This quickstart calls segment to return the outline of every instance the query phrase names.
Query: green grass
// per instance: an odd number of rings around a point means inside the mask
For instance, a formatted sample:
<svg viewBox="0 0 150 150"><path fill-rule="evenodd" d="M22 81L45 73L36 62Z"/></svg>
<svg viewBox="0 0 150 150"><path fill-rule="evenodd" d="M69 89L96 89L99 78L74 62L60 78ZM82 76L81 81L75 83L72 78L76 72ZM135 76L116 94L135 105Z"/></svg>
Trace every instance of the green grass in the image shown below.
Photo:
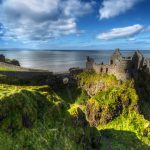
<svg viewBox="0 0 150 150"><path fill-rule="evenodd" d="M123 144L121 145L125 148L126 146L126 149L146 149L144 145L149 145L150 147L150 123L149 121L144 119L143 115L137 114L137 112L133 111L126 114L122 115L118 117L111 122L106 125L102 126L102 125L97 128L100 130L110 130L114 129L118 131L123 131L124 133L124 135L121 136L120 134L119 136L114 132L113 131L109 137L109 132L104 136L104 137L108 135L108 139L114 141L115 138L117 140L116 143L121 144L121 143L125 143L124 147ZM142 142L138 142L135 144L131 141L135 139L131 136L128 136L128 134L126 138L125 132L130 132L134 133L135 137L137 137L138 140ZM147 147L147 149L150 149L150 148ZM142 143L144 144L141 144Z"/></svg>
<svg viewBox="0 0 150 150"><path fill-rule="evenodd" d="M0 117L0 149L7 150L12 149L16 150L25 149L34 149L38 150L45 149L62 150L60 149L69 150L80 150L84 149L85 145L89 147L89 149L93 149L92 147L91 138L95 138L96 135L99 135L98 131L94 131L91 127L86 127L85 129L81 126L75 126L72 122L72 117L68 111L68 107L63 99L47 86L24 86L4 85L0 85ZM83 134L87 138L83 140L82 139Z"/></svg>
<svg viewBox="0 0 150 150"><path fill-rule="evenodd" d="M57 150L106 150L110 149L115 150L150 150L150 121L148 120L149 106L150 102L147 100L143 101L141 106L141 100L135 87L136 81L127 81L119 85L118 82L114 76L102 75L98 75L94 73L84 72L77 76L79 84L68 88L65 87L60 90L55 91L50 87L46 86L26 86L30 81L22 81L18 79L11 79L5 76L0 76L0 149L7 150L18 150L22 149L37 150L50 150L48 149ZM91 84L95 84L100 81L104 81L109 86L105 90L97 92L95 95L91 96L88 95L86 90L83 85L89 86ZM90 126L91 120L87 117L91 115L93 119L97 119L96 113L101 113L98 126ZM149 89L149 84L144 84L142 79L142 85L145 90ZM139 107L145 109L144 114L140 114L138 110ZM87 114L87 109L90 105L90 114ZM144 97L144 98L149 96L149 92L147 92ZM109 121L105 121L109 118Z"/></svg>
<svg viewBox="0 0 150 150"><path fill-rule="evenodd" d="M0 67L0 71L15 71L17 70L7 67Z"/></svg>
<svg viewBox="0 0 150 150"><path fill-rule="evenodd" d="M118 82L115 76L113 75L101 74L101 75L94 73L96 72L90 71L92 72L87 71L85 72L84 72L78 75L77 77L80 81L81 86L82 85L84 84L88 86L92 83L95 83L99 81L103 81L108 84L109 84L110 87L114 85L117 85L118 83Z"/></svg>
<svg viewBox="0 0 150 150"><path fill-rule="evenodd" d="M150 82L148 74L142 81L142 77L138 82L139 85L139 81L143 89L142 98L141 100L137 89L135 88L138 81L129 80L119 85L117 81L113 76L103 75L99 75L94 73L88 72L84 72L78 76L80 80L80 85L85 85L89 86L90 84L94 84L102 80L106 82L110 85L106 90L98 92L87 101L88 105L90 108L91 117L94 115L96 116L98 113L101 115L99 123L97 127L102 133L102 149L109 149L108 143L110 143L112 149L135 149L139 150L144 149L150 149L147 145L150 145L150 121L145 119L145 116L147 119L149 115L149 110L148 106L150 105L149 97L150 97L149 92L145 92L150 89L148 83ZM139 114L139 109L144 110L144 114ZM91 120L92 118L88 118L89 122L95 120ZM118 107L120 107L120 111L118 113ZM108 117L110 121L104 121L108 119ZM87 109L83 107L85 111ZM138 144L134 144L134 142L137 143Z"/></svg>

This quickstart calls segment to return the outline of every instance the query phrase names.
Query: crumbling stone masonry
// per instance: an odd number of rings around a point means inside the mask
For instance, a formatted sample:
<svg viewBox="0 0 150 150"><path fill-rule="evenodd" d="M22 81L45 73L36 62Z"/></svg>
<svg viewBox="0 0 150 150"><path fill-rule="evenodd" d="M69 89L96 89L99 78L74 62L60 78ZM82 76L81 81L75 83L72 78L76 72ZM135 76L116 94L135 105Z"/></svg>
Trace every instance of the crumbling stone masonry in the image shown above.
<svg viewBox="0 0 150 150"><path fill-rule="evenodd" d="M118 80L120 80L124 81L128 79L130 79L137 76L139 70L145 70L149 72L150 70L150 59L145 59L140 51L136 51L132 57L126 57L122 56L122 55L119 49L117 49L112 55L110 59L110 63L108 64L96 64L93 58L87 57L86 68L88 70L93 70L97 73L105 73L111 75L113 75L112 74L116 76Z"/></svg>

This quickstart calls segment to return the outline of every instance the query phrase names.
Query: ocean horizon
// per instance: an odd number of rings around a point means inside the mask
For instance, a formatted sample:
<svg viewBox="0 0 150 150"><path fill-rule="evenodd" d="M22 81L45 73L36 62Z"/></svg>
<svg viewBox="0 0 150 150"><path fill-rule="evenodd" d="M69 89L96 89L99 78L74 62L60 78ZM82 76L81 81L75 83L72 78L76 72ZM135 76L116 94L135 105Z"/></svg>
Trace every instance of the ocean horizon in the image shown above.
<svg viewBox="0 0 150 150"><path fill-rule="evenodd" d="M38 51L32 50L11 50L13 51L7 50L0 50L0 54L1 54L5 55L6 58L13 59L17 59L20 63L22 67L37 69L41 69L50 71L55 72L63 72L67 71L71 68L77 67L81 68L85 68L86 62L86 56L89 56L95 59L96 63L109 63L110 58L114 50L36 50ZM133 50L121 50L122 54L126 56L132 56L135 51ZM145 58L150 58L150 50L141 50L141 51Z"/></svg>

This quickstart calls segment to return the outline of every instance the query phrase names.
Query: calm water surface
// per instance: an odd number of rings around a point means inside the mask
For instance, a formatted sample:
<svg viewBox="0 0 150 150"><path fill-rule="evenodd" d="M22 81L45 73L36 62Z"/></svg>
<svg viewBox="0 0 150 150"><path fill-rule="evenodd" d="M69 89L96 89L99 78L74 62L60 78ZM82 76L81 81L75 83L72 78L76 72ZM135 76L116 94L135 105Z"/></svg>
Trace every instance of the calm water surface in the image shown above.
<svg viewBox="0 0 150 150"><path fill-rule="evenodd" d="M27 50L21 51L10 50L8 51L0 51L0 54L4 54L7 58L20 60L19 61L21 65L21 66L29 68L41 69L57 72L67 71L69 68L76 67L84 68L85 66L86 60L86 56L89 56L95 59L97 63L102 63L100 62L108 63L110 57L113 52L113 51L89 51L51 51L44 51L40 50L36 51ZM133 54L134 51L122 51L122 52L125 56L129 56ZM150 58L150 51L142 51L144 57L149 58Z"/></svg>

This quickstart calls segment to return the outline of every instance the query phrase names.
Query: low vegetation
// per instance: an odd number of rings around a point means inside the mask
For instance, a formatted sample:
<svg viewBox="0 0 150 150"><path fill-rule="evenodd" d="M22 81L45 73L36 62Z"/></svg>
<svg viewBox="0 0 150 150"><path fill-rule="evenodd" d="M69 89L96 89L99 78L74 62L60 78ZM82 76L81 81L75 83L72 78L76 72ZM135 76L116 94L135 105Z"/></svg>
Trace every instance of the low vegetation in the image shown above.
<svg viewBox="0 0 150 150"><path fill-rule="evenodd" d="M56 90L51 87L45 86L29 86L29 81L24 82L17 79L11 79L5 76L0 76L0 149L7 150L11 149L18 150L22 149L41 150L46 150L50 149L57 150L98 150L100 149L105 150L109 149L116 150L150 150L150 129L149 112L147 105L150 105L149 97L149 83L142 83L145 78L148 82L147 75L143 80L138 82L133 80L120 83L114 76L102 75L98 75L93 72L84 72L76 76L77 81L78 81L76 85L66 86ZM136 87L141 83L140 87L144 88L143 95L147 91L143 98L147 98L145 100L141 99L139 92L140 90ZM93 92L93 87L96 92Z"/></svg>
<svg viewBox="0 0 150 150"><path fill-rule="evenodd" d="M6 67L4 68L5 67L0 67L0 71L17 71L15 69L11 69Z"/></svg>

